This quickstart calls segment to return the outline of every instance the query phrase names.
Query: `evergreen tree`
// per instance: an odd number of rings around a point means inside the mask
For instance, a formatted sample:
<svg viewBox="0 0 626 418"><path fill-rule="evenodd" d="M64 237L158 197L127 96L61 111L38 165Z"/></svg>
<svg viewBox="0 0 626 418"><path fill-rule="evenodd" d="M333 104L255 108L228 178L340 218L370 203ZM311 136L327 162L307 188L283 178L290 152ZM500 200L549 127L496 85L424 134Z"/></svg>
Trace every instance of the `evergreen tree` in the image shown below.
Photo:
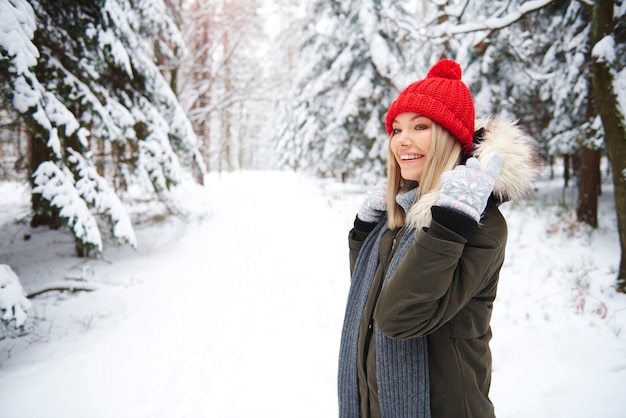
<svg viewBox="0 0 626 418"><path fill-rule="evenodd" d="M131 222L118 196L119 190L136 183L159 195L181 180L180 155L185 162L197 160L196 137L176 97L157 66L157 61L173 59L186 48L177 27L162 0L106 0L97 2L0 0L2 13L15 16L1 19L3 32L14 35L0 40L2 75L12 86L12 106L22 117L29 135L33 193L33 225L67 226L75 236L78 254L102 250L102 238L93 212L107 219L113 237L134 246L136 242Z"/></svg>
<svg viewBox="0 0 626 418"><path fill-rule="evenodd" d="M532 21L533 11L548 4L554 0L541 0L522 7L517 2L503 1L471 1L456 1L438 2L437 13L426 31L429 40L445 46L445 55L458 61L464 70L463 77L474 97L477 117L492 115L511 115L522 118L537 138L543 132L536 126L546 126L549 117L538 93L539 86L544 82L540 73L526 66L532 57L539 56L549 43L541 21Z"/></svg>
<svg viewBox="0 0 626 418"><path fill-rule="evenodd" d="M384 174L388 140L384 128L384 117L389 106L399 91L412 81L424 75L428 67L428 49L416 47L415 19L406 2L336 0L332 1L317 1L308 11L309 20L304 23L306 36L295 66L296 70L291 102L288 106L292 113L281 115L282 123L277 142L282 154L282 164L298 169L313 171L325 176L350 177L373 181Z"/></svg>
<svg viewBox="0 0 626 418"><path fill-rule="evenodd" d="M601 139L597 129L593 129L596 114L590 107L591 102L590 67L590 40L589 36L590 12L583 4L577 1L561 2L539 12L539 14L552 18L545 31L548 47L540 58L535 71L544 75L545 80L541 87L541 93L551 105L551 121L542 134L548 140L551 155L562 155L575 153L583 146L601 145Z"/></svg>

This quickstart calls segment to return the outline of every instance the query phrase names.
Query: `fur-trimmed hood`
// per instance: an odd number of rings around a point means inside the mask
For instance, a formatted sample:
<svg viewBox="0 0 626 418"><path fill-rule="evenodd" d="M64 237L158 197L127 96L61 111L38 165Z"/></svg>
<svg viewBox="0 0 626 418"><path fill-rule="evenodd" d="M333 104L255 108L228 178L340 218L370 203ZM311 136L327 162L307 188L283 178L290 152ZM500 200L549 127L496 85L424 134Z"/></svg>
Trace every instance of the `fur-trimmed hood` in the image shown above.
<svg viewBox="0 0 626 418"><path fill-rule="evenodd" d="M516 121L509 118L494 117L477 120L475 124L477 142L474 148L473 156L479 160L483 168L487 167L495 154L500 154L503 159L503 168L494 188L493 197L502 202L510 200L518 201L528 196L532 192L533 182L540 176L542 165L535 148L534 142L519 126ZM430 208L437 203L440 189L436 189L423 196L412 206L407 215L407 223L412 226L418 228L430 225L431 219Z"/></svg>

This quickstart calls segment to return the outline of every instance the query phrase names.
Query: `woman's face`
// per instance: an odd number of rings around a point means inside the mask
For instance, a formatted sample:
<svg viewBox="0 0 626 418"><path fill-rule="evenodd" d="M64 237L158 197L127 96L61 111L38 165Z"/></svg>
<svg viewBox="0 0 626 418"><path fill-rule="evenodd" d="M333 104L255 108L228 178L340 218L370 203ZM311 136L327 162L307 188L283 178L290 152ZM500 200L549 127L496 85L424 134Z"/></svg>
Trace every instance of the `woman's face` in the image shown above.
<svg viewBox="0 0 626 418"><path fill-rule="evenodd" d="M419 181L423 172L427 156L430 149L433 120L415 113L408 112L399 114L393 121L390 142L390 148L401 171L402 178L408 180Z"/></svg>

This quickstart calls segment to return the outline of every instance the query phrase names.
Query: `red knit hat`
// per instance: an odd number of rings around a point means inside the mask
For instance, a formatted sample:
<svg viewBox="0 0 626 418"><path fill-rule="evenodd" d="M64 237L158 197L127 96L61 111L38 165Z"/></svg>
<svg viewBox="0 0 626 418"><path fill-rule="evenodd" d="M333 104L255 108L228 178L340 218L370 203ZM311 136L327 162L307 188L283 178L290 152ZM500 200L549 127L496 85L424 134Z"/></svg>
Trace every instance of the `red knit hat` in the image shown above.
<svg viewBox="0 0 626 418"><path fill-rule="evenodd" d="M473 100L468 88L461 80L462 72L460 65L456 61L444 59L435 64L428 73L425 79L414 82L404 89L392 104L386 116L386 134L391 135L393 122L397 115L406 112L414 112L433 120L449 131L463 146L467 154L471 154L473 147L474 121L475 116Z"/></svg>

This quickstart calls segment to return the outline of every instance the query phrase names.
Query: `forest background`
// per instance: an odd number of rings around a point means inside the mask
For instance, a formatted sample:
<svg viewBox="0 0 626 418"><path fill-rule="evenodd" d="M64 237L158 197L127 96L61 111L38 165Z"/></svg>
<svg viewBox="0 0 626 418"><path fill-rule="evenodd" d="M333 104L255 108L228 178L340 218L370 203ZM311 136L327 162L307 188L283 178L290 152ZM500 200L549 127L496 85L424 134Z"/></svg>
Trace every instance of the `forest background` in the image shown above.
<svg viewBox="0 0 626 418"><path fill-rule="evenodd" d="M622 257L616 276L617 289L626 290L626 61L626 4L615 1L543 0L521 1L421 1L349 0L300 2L291 0L111 0L77 1L0 0L0 89L0 179L31 182L32 226L66 228L74 237L78 256L96 256L103 250L103 231L122 244L136 245L133 223L126 208L130 199L167 202L169 189L191 175L200 184L209 172L282 168L359 183L372 183L384 175L387 141L382 120L390 103L403 87L422 76L442 57L458 60L464 70L463 79L473 93L478 115L498 114L517 118L536 142L547 166L562 158L564 187L577 187L577 221L598 227L597 206L601 188L601 159L607 158L607 176L612 176ZM21 322L14 306L3 307L3 322Z"/></svg>

